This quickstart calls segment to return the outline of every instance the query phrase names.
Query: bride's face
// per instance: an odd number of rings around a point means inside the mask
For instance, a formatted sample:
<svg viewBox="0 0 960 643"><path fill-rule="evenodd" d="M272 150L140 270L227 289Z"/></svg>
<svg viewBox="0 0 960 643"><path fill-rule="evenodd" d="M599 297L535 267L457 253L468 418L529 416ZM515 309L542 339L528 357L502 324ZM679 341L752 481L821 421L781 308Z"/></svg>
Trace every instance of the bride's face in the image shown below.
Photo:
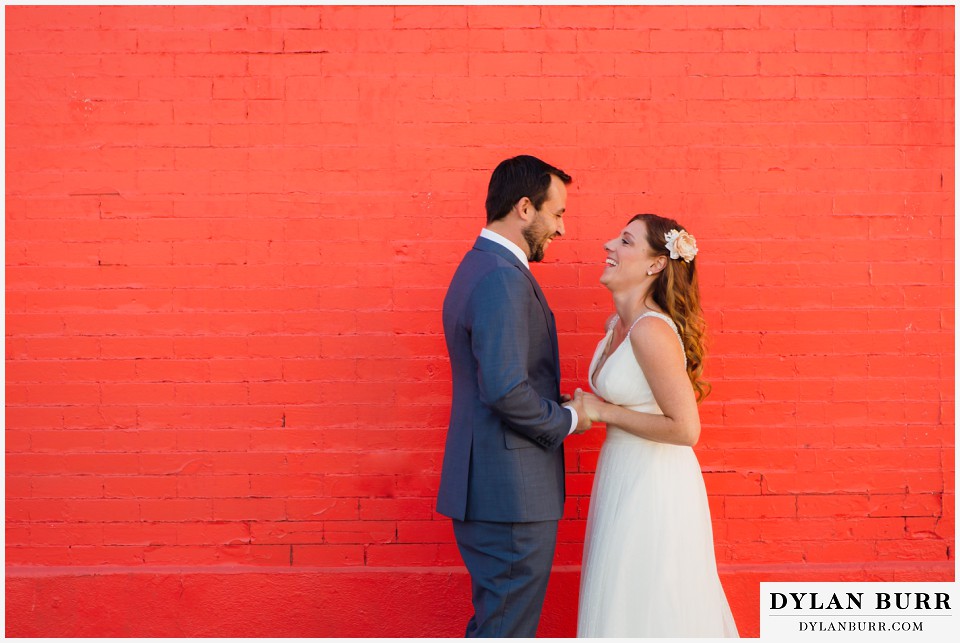
<svg viewBox="0 0 960 643"><path fill-rule="evenodd" d="M663 256L655 253L648 243L646 224L642 221L633 221L624 228L618 236L604 244L603 248L606 253L606 266L600 278L600 282L612 290L620 288L628 288L654 280L665 263Z"/></svg>

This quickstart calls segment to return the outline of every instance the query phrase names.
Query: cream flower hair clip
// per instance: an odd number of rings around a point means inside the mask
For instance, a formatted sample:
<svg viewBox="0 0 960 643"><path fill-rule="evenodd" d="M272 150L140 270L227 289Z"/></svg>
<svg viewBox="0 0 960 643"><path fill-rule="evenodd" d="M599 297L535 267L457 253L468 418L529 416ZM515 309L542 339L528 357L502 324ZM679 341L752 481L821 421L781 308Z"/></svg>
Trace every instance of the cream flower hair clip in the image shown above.
<svg viewBox="0 0 960 643"><path fill-rule="evenodd" d="M666 248L670 253L670 258L675 259L682 258L685 262L690 263L697 254L698 250L695 238L686 231L682 230L672 229L665 234Z"/></svg>

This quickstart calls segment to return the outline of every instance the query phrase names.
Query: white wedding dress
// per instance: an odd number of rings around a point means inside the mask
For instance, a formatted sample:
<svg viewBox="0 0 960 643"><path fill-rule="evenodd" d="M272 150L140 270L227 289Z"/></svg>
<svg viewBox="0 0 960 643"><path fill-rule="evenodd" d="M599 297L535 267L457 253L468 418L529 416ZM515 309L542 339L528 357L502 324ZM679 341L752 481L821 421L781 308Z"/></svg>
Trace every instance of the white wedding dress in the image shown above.
<svg viewBox="0 0 960 643"><path fill-rule="evenodd" d="M609 425L598 462L589 509L580 590L577 637L738 637L738 632L717 573L710 514L702 474L693 448L652 442ZM627 339L610 354L599 373L593 372L612 333L613 324L597 348L589 369L593 391L605 400L637 411L662 414ZM676 328L668 316L650 312L640 317L657 316Z"/></svg>

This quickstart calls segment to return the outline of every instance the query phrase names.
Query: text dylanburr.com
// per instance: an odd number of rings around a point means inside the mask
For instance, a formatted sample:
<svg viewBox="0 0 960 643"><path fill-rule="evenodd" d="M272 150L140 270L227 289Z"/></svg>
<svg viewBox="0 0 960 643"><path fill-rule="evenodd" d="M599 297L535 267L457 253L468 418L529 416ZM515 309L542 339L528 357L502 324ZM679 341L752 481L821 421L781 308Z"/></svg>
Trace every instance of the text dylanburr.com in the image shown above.
<svg viewBox="0 0 960 643"><path fill-rule="evenodd" d="M954 610L960 601L956 583L944 582L762 582L760 593L760 637L772 640L793 640L841 637L845 639L860 637L874 639L880 636L901 637L905 640L951 638L958 624L954 620Z"/></svg>

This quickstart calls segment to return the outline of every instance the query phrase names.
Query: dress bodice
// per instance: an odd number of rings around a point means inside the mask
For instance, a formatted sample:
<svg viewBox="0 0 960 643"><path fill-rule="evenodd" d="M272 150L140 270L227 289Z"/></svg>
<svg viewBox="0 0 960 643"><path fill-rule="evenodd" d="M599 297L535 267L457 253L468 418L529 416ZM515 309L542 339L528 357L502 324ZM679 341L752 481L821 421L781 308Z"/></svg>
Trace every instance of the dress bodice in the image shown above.
<svg viewBox="0 0 960 643"><path fill-rule="evenodd" d="M612 339L616 318L610 325L604 338L599 342L590 365L590 384L594 393L611 403L626 407L636 411L659 414L663 414L654 397L648 382L632 350L629 339L630 330L619 346L609 355L599 371L594 372L605 348ZM631 328L641 319L650 316L658 317L668 323L677 335L678 340L682 343L675 323L666 315L652 311L643 314L635 320Z"/></svg>

